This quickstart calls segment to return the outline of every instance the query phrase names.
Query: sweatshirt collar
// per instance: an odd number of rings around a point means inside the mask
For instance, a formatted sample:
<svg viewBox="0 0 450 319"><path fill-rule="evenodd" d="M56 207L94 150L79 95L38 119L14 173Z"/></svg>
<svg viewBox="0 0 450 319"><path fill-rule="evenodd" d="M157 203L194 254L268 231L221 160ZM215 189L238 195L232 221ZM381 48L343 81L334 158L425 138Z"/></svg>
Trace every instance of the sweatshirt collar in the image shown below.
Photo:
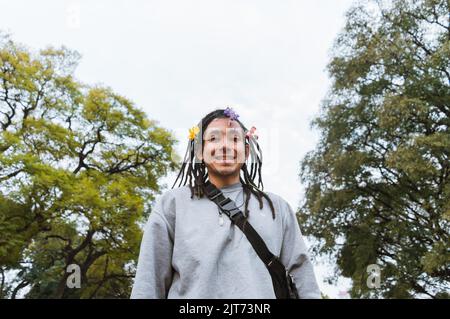
<svg viewBox="0 0 450 319"><path fill-rule="evenodd" d="M238 190L242 188L242 184L239 180L239 182L225 186L219 189L222 191L226 191L225 192L231 191Z"/></svg>

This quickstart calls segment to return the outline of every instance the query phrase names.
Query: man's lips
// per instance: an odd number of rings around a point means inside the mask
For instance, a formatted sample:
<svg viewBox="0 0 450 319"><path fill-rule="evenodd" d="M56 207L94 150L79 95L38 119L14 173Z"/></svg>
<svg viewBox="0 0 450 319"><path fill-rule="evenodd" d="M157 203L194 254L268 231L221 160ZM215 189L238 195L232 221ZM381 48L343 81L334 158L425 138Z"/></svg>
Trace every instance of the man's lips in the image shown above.
<svg viewBox="0 0 450 319"><path fill-rule="evenodd" d="M214 161L218 163L235 163L236 159L236 157L225 157L219 156L221 157L214 157Z"/></svg>

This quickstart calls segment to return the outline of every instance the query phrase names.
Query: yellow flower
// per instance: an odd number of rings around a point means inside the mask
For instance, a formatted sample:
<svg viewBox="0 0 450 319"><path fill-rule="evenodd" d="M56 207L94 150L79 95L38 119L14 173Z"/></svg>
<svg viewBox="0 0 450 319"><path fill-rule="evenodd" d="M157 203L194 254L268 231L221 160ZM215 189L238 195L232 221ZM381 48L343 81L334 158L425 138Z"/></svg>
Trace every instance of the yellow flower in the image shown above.
<svg viewBox="0 0 450 319"><path fill-rule="evenodd" d="M189 130L189 138L190 140L194 140L196 136L200 131L199 127L197 126L195 126L190 129Z"/></svg>

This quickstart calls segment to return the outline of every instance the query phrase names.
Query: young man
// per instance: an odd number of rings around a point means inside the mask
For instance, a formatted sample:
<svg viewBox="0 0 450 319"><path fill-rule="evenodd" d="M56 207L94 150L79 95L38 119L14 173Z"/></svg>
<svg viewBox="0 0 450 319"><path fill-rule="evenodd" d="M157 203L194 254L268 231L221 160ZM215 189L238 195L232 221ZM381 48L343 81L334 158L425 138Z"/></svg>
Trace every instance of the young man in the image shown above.
<svg viewBox="0 0 450 319"><path fill-rule="evenodd" d="M222 191L225 197L232 199L264 241L270 251L278 257L294 279L300 298L320 298L320 293L295 214L287 202L275 194L262 191L261 169L262 158L254 126L250 131L238 120L238 116L231 108L217 110L206 115L197 126L190 130L188 149L182 167L175 183L180 179L179 187L166 192L157 200L144 230L137 270L131 298L225 298L229 299L250 298L275 298L273 283L268 270L244 234L227 216L222 214L218 206L205 195L205 183L209 181Z"/></svg>

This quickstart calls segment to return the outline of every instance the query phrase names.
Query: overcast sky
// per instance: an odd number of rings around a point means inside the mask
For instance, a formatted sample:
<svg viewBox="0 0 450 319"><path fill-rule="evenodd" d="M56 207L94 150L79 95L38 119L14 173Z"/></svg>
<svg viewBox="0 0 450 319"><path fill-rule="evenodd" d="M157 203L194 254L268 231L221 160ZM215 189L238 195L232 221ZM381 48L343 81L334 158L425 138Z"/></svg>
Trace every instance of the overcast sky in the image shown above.
<svg viewBox="0 0 450 319"><path fill-rule="evenodd" d="M317 132L311 131L309 123L318 112L321 102L330 86L326 66L329 61L333 42L344 24L344 15L351 5L352 0L271 0L181 0L75 1L48 0L44 1L0 0L0 30L10 33L13 39L33 49L64 45L82 54L82 59L76 73L79 80L88 84L102 84L129 98L162 126L173 131L179 140L178 153L184 156L189 128L194 125L207 113L217 108L233 107L247 127L255 126L258 130L264 158L263 175L265 190L276 193L286 199L294 209L298 208L303 192L299 177L300 161L307 152L313 149L318 137ZM322 282L331 272L329 267L316 262L316 271L322 291L332 297L339 298L343 296L342 291L348 288L348 281L343 280L335 287ZM163 181L171 186L175 177L171 175Z"/></svg>

